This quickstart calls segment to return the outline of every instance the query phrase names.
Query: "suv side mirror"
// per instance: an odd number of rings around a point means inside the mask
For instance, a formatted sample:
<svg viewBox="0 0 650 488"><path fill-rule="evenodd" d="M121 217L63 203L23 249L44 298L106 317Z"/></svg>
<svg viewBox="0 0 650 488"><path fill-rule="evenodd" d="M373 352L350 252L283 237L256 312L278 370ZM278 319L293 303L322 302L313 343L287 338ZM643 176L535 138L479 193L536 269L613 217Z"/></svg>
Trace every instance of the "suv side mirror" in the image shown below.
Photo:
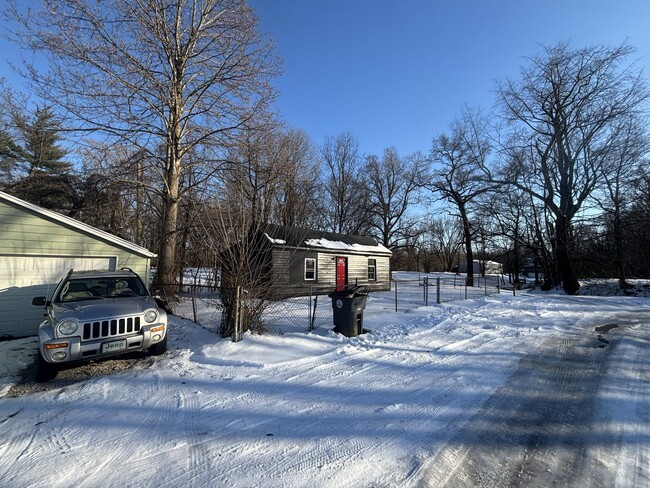
<svg viewBox="0 0 650 488"><path fill-rule="evenodd" d="M36 306L40 306L42 307L46 306L47 301L45 296L37 296L39 297L34 297L32 301L32 305Z"/></svg>

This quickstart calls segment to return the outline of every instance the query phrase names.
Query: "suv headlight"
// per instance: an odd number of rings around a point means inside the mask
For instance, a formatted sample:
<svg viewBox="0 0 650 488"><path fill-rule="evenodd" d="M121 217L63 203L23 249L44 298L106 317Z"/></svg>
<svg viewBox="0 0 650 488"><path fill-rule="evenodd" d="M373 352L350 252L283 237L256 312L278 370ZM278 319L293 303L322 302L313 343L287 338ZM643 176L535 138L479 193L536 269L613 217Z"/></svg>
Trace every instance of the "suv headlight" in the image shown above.
<svg viewBox="0 0 650 488"><path fill-rule="evenodd" d="M62 335L70 335L74 334L77 330L78 326L77 322L72 320L65 320L58 325L58 332Z"/></svg>
<svg viewBox="0 0 650 488"><path fill-rule="evenodd" d="M158 314L156 310L149 310L144 313L144 321L147 323L152 323L156 321L158 316Z"/></svg>

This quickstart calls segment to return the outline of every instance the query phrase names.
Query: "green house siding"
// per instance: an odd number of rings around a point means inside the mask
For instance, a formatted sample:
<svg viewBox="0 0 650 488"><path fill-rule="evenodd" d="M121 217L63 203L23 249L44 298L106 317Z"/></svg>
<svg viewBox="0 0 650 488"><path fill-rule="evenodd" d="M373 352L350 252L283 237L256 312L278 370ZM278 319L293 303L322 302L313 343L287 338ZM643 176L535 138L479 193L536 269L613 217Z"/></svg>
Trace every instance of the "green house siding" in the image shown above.
<svg viewBox="0 0 650 488"><path fill-rule="evenodd" d="M49 296L58 282L71 267L77 269L117 269L127 266L139 274L148 285L150 252L131 244L134 250L123 245L126 241L116 238L116 242L110 242L110 235L82 224L62 216L59 220L46 211L42 213L25 202L25 206L14 201L6 201L10 198L0 193L0 336L24 336L36 334L43 315L44 310L31 304L32 298L36 296Z"/></svg>
<svg viewBox="0 0 650 488"><path fill-rule="evenodd" d="M118 269L122 267L129 267L142 276L143 280L148 280L149 259L135 254L130 251L105 242L71 227L67 227L60 223L49 221L24 209L19 208L0 202L0 255L95 256L111 256L117 259L116 265Z"/></svg>

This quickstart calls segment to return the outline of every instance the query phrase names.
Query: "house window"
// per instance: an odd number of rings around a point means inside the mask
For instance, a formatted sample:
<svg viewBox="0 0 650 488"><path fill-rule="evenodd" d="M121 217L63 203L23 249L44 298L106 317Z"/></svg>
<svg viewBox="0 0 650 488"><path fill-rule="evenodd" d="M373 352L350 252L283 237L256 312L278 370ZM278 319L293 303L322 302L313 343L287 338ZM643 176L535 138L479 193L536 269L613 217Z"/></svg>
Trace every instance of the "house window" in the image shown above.
<svg viewBox="0 0 650 488"><path fill-rule="evenodd" d="M304 280L316 280L316 258L305 258L304 271Z"/></svg>
<svg viewBox="0 0 650 488"><path fill-rule="evenodd" d="M368 262L368 281L376 281L376 259L369 259Z"/></svg>

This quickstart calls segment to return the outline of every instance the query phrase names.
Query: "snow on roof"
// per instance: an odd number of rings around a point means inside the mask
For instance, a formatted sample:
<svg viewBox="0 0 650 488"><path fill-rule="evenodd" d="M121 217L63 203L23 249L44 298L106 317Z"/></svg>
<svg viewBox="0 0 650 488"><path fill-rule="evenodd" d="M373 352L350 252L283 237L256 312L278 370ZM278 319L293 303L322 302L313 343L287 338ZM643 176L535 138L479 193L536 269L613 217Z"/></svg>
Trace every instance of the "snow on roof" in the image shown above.
<svg viewBox="0 0 650 488"><path fill-rule="evenodd" d="M354 253L368 253L388 255L392 254L390 250L378 243L375 238L368 236L362 236L336 233L324 231L285 226L274 224L268 224L262 229L265 236L272 244L295 248L302 247L318 248L326 250L339 251L344 251Z"/></svg>
<svg viewBox="0 0 650 488"><path fill-rule="evenodd" d="M131 242L74 219L25 201L6 193L0 191L0 200L4 200L62 224L72 227L82 232L101 239L117 246L130 250L137 254L150 258L156 256L156 254L143 247L137 245Z"/></svg>
<svg viewBox="0 0 650 488"><path fill-rule="evenodd" d="M270 236L266 233L263 234L268 238L270 242L274 244L283 245L287 243L286 240L280 239L275 239Z"/></svg>
<svg viewBox="0 0 650 488"><path fill-rule="evenodd" d="M379 243L375 245L348 244L341 241L335 241L322 238L317 239L308 239L304 241L306 246L317 247L334 250L339 250L363 252L374 253L391 253L391 251Z"/></svg>

